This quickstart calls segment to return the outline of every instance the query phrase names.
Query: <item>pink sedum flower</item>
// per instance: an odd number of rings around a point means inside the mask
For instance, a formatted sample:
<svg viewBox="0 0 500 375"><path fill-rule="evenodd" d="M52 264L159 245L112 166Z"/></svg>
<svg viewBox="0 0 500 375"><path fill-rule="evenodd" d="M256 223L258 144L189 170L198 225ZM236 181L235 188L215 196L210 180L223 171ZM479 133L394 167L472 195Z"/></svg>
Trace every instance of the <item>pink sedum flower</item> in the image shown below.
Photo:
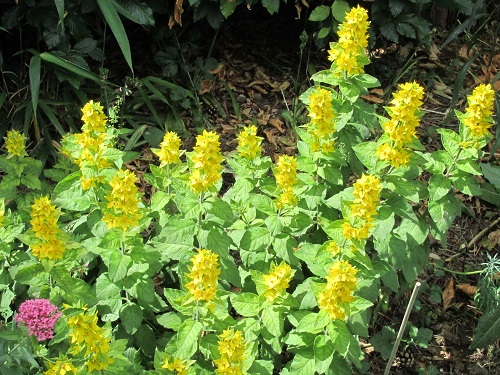
<svg viewBox="0 0 500 375"><path fill-rule="evenodd" d="M36 336L39 342L40 341L53 338L54 334L54 326L56 322L62 314L61 313L56 306L52 305L48 299L32 299L24 302L20 305L18 315L15 317L15 321L23 323L27 326L29 334Z"/></svg>

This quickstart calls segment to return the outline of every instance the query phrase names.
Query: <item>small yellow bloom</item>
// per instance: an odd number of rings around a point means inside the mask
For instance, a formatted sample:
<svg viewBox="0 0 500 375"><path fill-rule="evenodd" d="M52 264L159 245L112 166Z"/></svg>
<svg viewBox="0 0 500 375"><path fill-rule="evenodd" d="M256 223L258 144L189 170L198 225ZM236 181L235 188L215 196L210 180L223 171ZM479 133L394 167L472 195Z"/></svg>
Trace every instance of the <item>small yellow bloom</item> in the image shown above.
<svg viewBox="0 0 500 375"><path fill-rule="evenodd" d="M182 152L180 150L181 144L181 140L178 135L174 132L167 132L164 136L163 140L160 144L160 149L153 149L153 152L159 157L160 163L160 167L171 164L175 164L180 163L180 157Z"/></svg>
<svg viewBox="0 0 500 375"><path fill-rule="evenodd" d="M185 363L187 362L177 358L172 359L174 360L168 360L170 359L166 358L164 363L162 366L163 369L166 369L172 372L173 374L178 375L187 375L189 366Z"/></svg>
<svg viewBox="0 0 500 375"><path fill-rule="evenodd" d="M192 167L191 174L189 178L189 183L192 190L197 194L208 190L216 184L222 177L221 173L223 168L221 164L224 159L220 151L219 135L214 132L209 132L204 129L203 134L197 136L197 141L190 158L192 163Z"/></svg>
<svg viewBox="0 0 500 375"><path fill-rule="evenodd" d="M319 87L317 87L308 97L309 102L308 109L311 120L307 127L307 132L311 135L312 141L311 147L313 151L321 151L326 154L330 153L334 151L335 113L332 103L332 94L329 90Z"/></svg>
<svg viewBox="0 0 500 375"><path fill-rule="evenodd" d="M216 374L223 374L231 375L238 374L243 374L243 365L245 358L244 352L246 347L246 343L243 336L242 332L238 330L234 331L231 329L227 329L219 336L218 347L220 355L219 359L213 360L217 367Z"/></svg>
<svg viewBox="0 0 500 375"><path fill-rule="evenodd" d="M326 278L327 282L323 291L318 294L317 301L320 309L326 311L329 315L331 319L345 319L346 315L346 309L349 303L353 302L354 298L352 294L357 284L356 275L358 271L355 267L351 266L347 261L336 261L329 269Z"/></svg>
<svg viewBox="0 0 500 375"><path fill-rule="evenodd" d="M290 281L295 273L288 264L283 262L277 266L273 264L270 269L270 273L263 276L266 288L264 295L268 301L273 301L285 292L289 285Z"/></svg>
<svg viewBox="0 0 500 375"><path fill-rule="evenodd" d="M82 128L84 131L101 133L105 133L106 130L107 116L104 114L103 109L99 102L95 102L92 100L86 104L82 109L83 114L81 119L84 124Z"/></svg>
<svg viewBox="0 0 500 375"><path fill-rule="evenodd" d="M60 238L63 232L58 226L57 221L61 214L60 210L56 208L56 206L52 204L47 196L33 200L35 201L31 207L31 218L30 222L35 238L39 241L37 241L31 245L32 254L40 258L57 259L61 259L65 250L65 246Z"/></svg>
<svg viewBox="0 0 500 375"><path fill-rule="evenodd" d="M218 259L218 255L209 250L202 249L191 258L192 266L189 268L190 272L186 275L191 281L185 285L185 286L196 301L210 301L215 299L215 295L217 288L218 278L220 274Z"/></svg>
<svg viewBox="0 0 500 375"><path fill-rule="evenodd" d="M281 193L279 198L276 202L276 206L279 207L296 204L296 198L293 192L293 187L297 181L297 161L295 157L286 155L281 155L278 159L276 166L276 170L275 177L277 186Z"/></svg>
<svg viewBox="0 0 500 375"><path fill-rule="evenodd" d="M59 359L53 364L52 364L48 370L44 372L44 375L57 375L76 374L78 370L69 360L65 360Z"/></svg>
<svg viewBox="0 0 500 375"><path fill-rule="evenodd" d="M464 125L469 129L472 136L476 138L482 138L487 135L493 122L492 117L495 97L495 93L490 84L481 84L474 89L472 93L468 98L468 105L465 116L463 120Z"/></svg>
<svg viewBox="0 0 500 375"><path fill-rule="evenodd" d="M341 247L336 242L332 241L330 242L329 242L326 249L335 257L336 256L341 253Z"/></svg>
<svg viewBox="0 0 500 375"><path fill-rule="evenodd" d="M16 130L12 130L7 133L7 137L4 138L5 142L5 147L10 157L11 156L16 156L20 157L28 155L25 150L25 143L26 137Z"/></svg>
<svg viewBox="0 0 500 375"><path fill-rule="evenodd" d="M257 127L253 125L247 126L237 135L238 143L238 151L240 156L249 160L254 159L260 156L262 151L261 145L263 138L257 135Z"/></svg>

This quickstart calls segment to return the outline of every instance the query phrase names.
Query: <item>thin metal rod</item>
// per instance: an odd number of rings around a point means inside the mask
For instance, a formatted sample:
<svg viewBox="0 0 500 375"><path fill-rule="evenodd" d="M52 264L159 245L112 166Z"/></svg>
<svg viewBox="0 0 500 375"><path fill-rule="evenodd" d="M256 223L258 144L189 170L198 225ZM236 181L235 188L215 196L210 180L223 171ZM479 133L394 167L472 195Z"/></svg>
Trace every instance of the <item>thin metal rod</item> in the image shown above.
<svg viewBox="0 0 500 375"><path fill-rule="evenodd" d="M418 293L418 289L420 288L421 284L420 282L416 282L408 305L404 316L394 345L388 362L384 371L384 375L388 375L391 368L397 351L400 343L407 323L414 304Z"/></svg>

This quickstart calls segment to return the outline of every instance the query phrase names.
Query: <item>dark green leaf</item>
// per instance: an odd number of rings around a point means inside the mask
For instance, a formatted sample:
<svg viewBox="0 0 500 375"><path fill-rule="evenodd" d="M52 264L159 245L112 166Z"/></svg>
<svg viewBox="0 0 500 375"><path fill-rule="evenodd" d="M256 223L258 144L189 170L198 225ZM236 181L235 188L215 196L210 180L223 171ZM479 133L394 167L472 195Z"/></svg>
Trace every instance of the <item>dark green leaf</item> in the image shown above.
<svg viewBox="0 0 500 375"><path fill-rule="evenodd" d="M311 13L309 17L309 21L317 22L322 21L324 21L330 14L330 9L328 6L324 5L319 5L314 8Z"/></svg>
<svg viewBox="0 0 500 375"><path fill-rule="evenodd" d="M341 0L335 0L331 6L331 11L334 18L339 22L343 22L345 17L346 13L350 11L350 7L347 1Z"/></svg>
<svg viewBox="0 0 500 375"><path fill-rule="evenodd" d="M489 345L492 344L500 338L500 305L498 305L494 310L480 318L477 326L474 330L473 340L471 344L470 349L485 348Z"/></svg>
<svg viewBox="0 0 500 375"><path fill-rule="evenodd" d="M142 322L143 318L143 313L141 308L138 304L131 303L122 307L120 312L120 316L121 322L124 327L126 332L130 334L134 334L140 326Z"/></svg>

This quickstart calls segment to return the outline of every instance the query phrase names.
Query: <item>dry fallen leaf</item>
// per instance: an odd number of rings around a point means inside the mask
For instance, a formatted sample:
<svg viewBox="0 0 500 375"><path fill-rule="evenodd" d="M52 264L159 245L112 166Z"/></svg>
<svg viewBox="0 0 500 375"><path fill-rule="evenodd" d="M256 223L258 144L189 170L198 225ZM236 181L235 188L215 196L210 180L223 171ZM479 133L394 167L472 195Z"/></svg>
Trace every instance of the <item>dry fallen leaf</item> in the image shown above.
<svg viewBox="0 0 500 375"><path fill-rule="evenodd" d="M176 23L182 26L182 23L181 16L184 11L182 7L183 1L184 0L176 0L176 2L174 8L174 14L170 16L170 18L168 24L169 28L172 29L172 28Z"/></svg>
<svg viewBox="0 0 500 375"><path fill-rule="evenodd" d="M454 278L450 278L447 283L444 289L442 294L443 306L443 311L445 311L450 307L451 303L455 296L454 282Z"/></svg>
<svg viewBox="0 0 500 375"><path fill-rule="evenodd" d="M369 102L380 104L381 104L385 101L384 100L377 96L369 94L362 96L363 99Z"/></svg>
<svg viewBox="0 0 500 375"><path fill-rule="evenodd" d="M435 43L432 43L432 44L429 49L429 59L432 61L439 61L439 54L441 53L439 49Z"/></svg>
<svg viewBox="0 0 500 375"><path fill-rule="evenodd" d="M284 133L285 131L283 128L283 122L279 119L271 118L268 120L268 124L271 125L277 129L280 133Z"/></svg>
<svg viewBox="0 0 500 375"><path fill-rule="evenodd" d="M496 230L488 234L488 239L491 243L494 246L492 247L499 246L500 244L500 230Z"/></svg>
<svg viewBox="0 0 500 375"><path fill-rule="evenodd" d="M474 298L474 294L475 295L477 290L477 286L473 286L469 284L460 284L456 285L456 288L469 296L470 298Z"/></svg>

